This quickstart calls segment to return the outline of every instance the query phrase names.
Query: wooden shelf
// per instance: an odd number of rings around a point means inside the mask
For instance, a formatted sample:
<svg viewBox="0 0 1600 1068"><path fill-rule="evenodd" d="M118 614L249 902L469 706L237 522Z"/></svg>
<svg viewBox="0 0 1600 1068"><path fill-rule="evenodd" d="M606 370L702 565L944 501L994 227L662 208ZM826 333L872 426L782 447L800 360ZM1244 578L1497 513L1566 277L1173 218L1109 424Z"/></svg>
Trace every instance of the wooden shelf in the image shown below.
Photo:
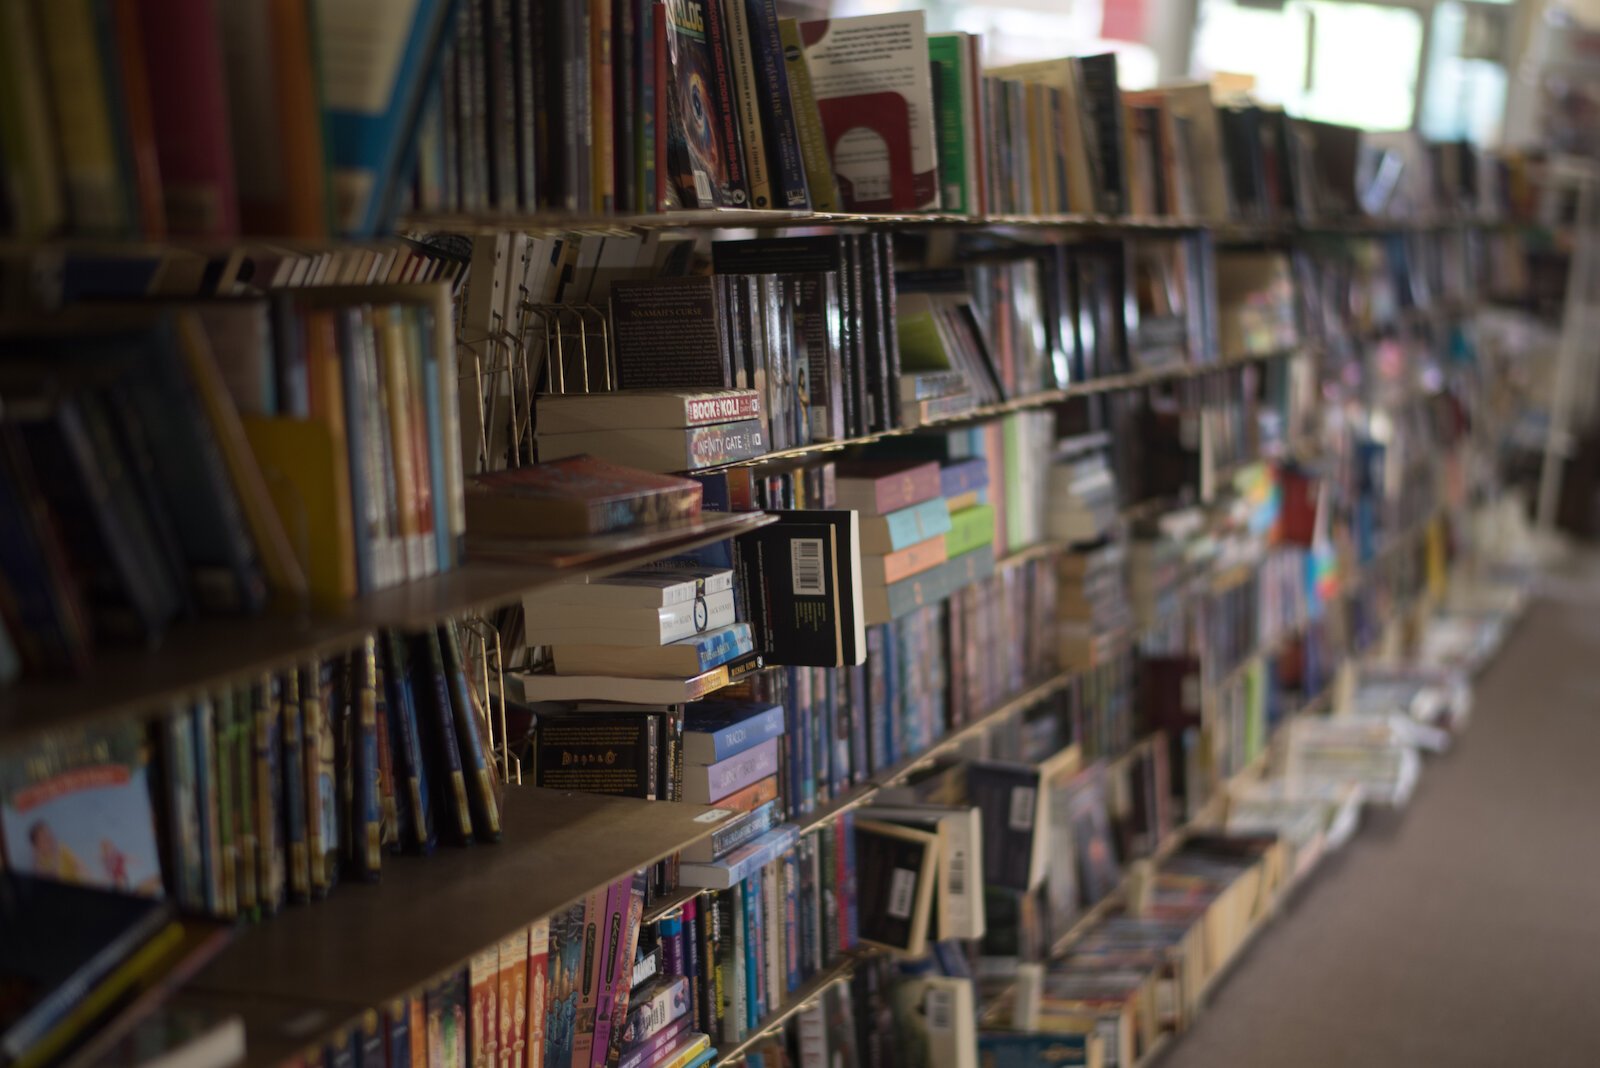
<svg viewBox="0 0 1600 1068"><path fill-rule="evenodd" d="M448 617L479 612L519 600L523 595L556 582L584 576L596 578L637 567L665 555L720 541L776 521L765 513L706 514L694 533L685 536L682 530L665 531L648 545L577 568L561 569L528 565L468 563L452 572L371 594L326 615L273 615L244 619L205 619L178 625L156 650L109 650L97 653L90 669L74 679L27 681L0 692L0 745L15 745L48 731L132 715L156 715L194 692L318 656L344 652L378 628L426 626Z"/></svg>
<svg viewBox="0 0 1600 1068"><path fill-rule="evenodd" d="M698 820L710 808L686 803L664 804L511 786L505 795L505 841L457 849L442 847L431 858L387 857L381 884L341 885L327 900L291 909L247 931L195 980L194 989L215 995L296 1000L357 1011L403 996L468 961L470 956L531 923L571 905L594 888L637 871L711 833L716 823Z"/></svg>

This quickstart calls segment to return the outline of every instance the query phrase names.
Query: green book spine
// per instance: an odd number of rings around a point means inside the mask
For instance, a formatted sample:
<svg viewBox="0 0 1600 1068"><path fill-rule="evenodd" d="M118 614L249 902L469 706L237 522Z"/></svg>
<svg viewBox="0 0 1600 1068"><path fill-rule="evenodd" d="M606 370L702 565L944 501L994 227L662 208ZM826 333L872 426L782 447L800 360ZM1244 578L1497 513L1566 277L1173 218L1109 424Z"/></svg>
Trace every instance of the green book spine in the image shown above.
<svg viewBox="0 0 1600 1068"><path fill-rule="evenodd" d="M952 558L993 542L995 526L993 506L985 504L968 508L951 515L952 528L945 536L947 558Z"/></svg>
<svg viewBox="0 0 1600 1068"><path fill-rule="evenodd" d="M966 52L963 38L956 35L933 34L928 37L929 59L934 72L934 95L939 181L944 208L955 213L968 214L974 211L973 177L966 167L968 136L962 104L962 91L966 81Z"/></svg>

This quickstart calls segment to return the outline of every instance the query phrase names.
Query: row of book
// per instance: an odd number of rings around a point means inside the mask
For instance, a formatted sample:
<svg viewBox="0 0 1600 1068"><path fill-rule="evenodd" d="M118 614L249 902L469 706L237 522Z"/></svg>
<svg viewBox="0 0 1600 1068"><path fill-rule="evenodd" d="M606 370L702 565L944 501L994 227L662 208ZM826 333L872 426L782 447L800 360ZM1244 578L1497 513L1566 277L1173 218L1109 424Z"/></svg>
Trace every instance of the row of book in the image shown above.
<svg viewBox="0 0 1600 1068"><path fill-rule="evenodd" d="M350 653L201 693L144 728L133 722L57 733L0 761L0 839L8 870L171 900L190 913L229 919L269 917L285 904L323 898L343 879L372 882L380 877L385 853L431 853L438 841L459 844L500 838L502 797L482 699L470 681L473 665L454 623L415 633L388 632L369 638Z"/></svg>
<svg viewBox="0 0 1600 1068"><path fill-rule="evenodd" d="M176 621L201 614L257 614L272 604L330 607L362 593L452 569L459 563L464 522L451 316L443 284L209 303L169 311L108 313L7 339L19 371L6 388L4 483L13 528L0 568L8 665L39 676L81 669L97 645L155 645Z"/></svg>
<svg viewBox="0 0 1600 1068"><path fill-rule="evenodd" d="M449 0L427 0L394 19L388 12L344 10L308 0L275 5L241 5L213 0L179 0L111 5L75 0L64 4L18 4L8 13L0 42L6 114L0 129L0 223L7 232L34 238L65 232L87 237L160 239L168 235L228 239L243 233L297 239L373 235L391 228L417 124L417 98L432 81L453 7Z"/></svg>

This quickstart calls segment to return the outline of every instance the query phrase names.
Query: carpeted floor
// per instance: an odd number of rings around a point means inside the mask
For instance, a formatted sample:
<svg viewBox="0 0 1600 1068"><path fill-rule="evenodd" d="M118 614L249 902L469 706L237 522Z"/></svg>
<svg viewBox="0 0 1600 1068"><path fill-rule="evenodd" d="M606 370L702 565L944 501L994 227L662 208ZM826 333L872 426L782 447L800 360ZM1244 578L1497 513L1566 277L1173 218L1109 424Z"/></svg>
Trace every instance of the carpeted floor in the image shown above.
<svg viewBox="0 0 1600 1068"><path fill-rule="evenodd" d="M1368 814L1362 829L1343 852L1327 859L1221 983L1193 1029L1170 1047L1158 1068L1593 1068L1600 1065L1600 589L1557 589L1530 609L1497 659L1478 680L1473 722L1451 753L1429 759L1410 809L1391 817Z"/></svg>

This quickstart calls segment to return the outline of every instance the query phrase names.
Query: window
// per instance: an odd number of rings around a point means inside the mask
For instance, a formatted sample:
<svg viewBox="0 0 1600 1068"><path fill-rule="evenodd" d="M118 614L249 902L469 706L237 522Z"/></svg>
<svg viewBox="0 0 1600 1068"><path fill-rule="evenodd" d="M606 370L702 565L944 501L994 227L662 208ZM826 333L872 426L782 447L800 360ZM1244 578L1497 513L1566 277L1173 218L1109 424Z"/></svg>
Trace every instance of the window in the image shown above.
<svg viewBox="0 0 1600 1068"><path fill-rule="evenodd" d="M1424 25L1418 12L1408 8L1333 0L1287 0L1280 6L1231 0L1203 0L1194 51L1194 72L1203 77L1225 72L1252 76L1257 96L1302 117L1380 130L1407 129L1413 122Z"/></svg>

